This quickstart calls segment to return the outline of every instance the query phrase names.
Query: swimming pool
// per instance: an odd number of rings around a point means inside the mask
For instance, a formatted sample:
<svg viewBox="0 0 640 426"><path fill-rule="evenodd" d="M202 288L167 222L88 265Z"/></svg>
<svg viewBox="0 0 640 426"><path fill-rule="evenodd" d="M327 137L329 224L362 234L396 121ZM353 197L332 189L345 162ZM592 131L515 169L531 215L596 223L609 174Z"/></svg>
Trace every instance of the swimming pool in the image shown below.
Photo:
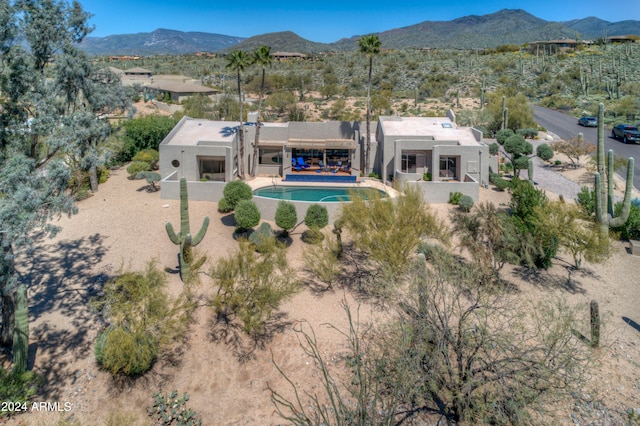
<svg viewBox="0 0 640 426"><path fill-rule="evenodd" d="M387 193L381 190L369 187L328 187L306 186L287 186L280 185L260 188L253 191L254 196L283 200L294 201L317 202L341 202L350 201L350 194L354 192L366 199L371 198L372 191L379 194L382 198L387 197Z"/></svg>

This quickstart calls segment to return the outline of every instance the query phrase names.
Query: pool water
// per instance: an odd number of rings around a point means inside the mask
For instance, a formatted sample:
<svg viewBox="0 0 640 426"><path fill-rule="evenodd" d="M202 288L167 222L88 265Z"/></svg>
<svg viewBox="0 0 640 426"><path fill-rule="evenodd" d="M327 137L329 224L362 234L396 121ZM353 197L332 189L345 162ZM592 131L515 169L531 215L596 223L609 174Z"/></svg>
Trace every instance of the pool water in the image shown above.
<svg viewBox="0 0 640 426"><path fill-rule="evenodd" d="M254 196L292 201L319 202L343 202L351 200L350 195L354 192L366 199L370 198L373 190L383 198L387 196L385 192L374 188L342 187L319 187L289 186L270 186L257 189L252 192Z"/></svg>

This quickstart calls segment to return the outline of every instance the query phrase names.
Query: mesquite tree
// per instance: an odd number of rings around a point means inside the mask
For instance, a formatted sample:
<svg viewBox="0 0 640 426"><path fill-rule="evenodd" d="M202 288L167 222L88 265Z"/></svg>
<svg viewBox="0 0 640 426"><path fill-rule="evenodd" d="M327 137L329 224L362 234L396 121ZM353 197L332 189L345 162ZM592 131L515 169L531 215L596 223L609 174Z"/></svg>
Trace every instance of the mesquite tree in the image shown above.
<svg viewBox="0 0 640 426"><path fill-rule="evenodd" d="M86 22L89 16L77 2L72 4L56 0L24 0L12 2L0 0L0 130L0 296L2 308L2 331L0 345L8 349L12 348L15 320L14 316L17 284L16 255L30 248L35 229L51 236L58 229L50 224L50 219L61 214L71 214L76 210L66 189L71 172L61 159L77 149L80 142L75 133L76 123L81 126L97 123L95 111L108 112L102 97L90 95L90 86L104 84L101 80L91 79L92 72L84 57L74 47L91 31ZM85 114L93 114L93 120L84 121ZM69 68L59 65L73 63L75 67ZM55 65L49 65L55 57Z"/></svg>

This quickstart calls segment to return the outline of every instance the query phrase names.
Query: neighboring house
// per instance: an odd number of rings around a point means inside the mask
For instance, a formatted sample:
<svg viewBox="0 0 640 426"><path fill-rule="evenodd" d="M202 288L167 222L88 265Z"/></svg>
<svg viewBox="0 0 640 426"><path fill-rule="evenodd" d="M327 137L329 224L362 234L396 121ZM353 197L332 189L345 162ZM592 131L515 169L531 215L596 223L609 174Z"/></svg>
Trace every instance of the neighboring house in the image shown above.
<svg viewBox="0 0 640 426"><path fill-rule="evenodd" d="M133 68L124 70L124 78L128 79L132 79L143 80L150 79L152 76L152 71L139 67L135 67Z"/></svg>
<svg viewBox="0 0 640 426"><path fill-rule="evenodd" d="M295 52L273 52L275 53L271 53L271 57L275 60L279 61L294 60L301 60L308 59L309 55L301 53Z"/></svg>
<svg viewBox="0 0 640 426"><path fill-rule="evenodd" d="M482 142L482 133L472 128L457 128L451 111L449 117L425 118L380 117L377 128L372 135L370 156L373 170L380 175L401 183L420 185L428 202L447 202L450 192L458 191L478 199L479 186L489 181L489 147ZM285 180L321 180L328 184L332 182L357 182L360 176L365 148L364 126L359 122L329 122L314 122L261 123L257 175L281 177ZM252 168L255 123L245 123L245 158L238 158L238 122L213 121L183 117L160 145L160 166L162 198L179 199L179 179L184 176L189 184L189 193L191 199L217 201L221 198L225 183L238 178L238 161L243 161L246 176ZM298 170L291 164L300 157L319 173ZM340 167L340 173L319 172L328 166ZM432 181L424 181L428 173Z"/></svg>
<svg viewBox="0 0 640 426"><path fill-rule="evenodd" d="M541 48L549 50L550 49L560 50L573 49L577 48L578 45L589 45L593 44L593 40L571 39L559 39L555 40L549 40L529 42L530 51L535 52L537 49Z"/></svg>
<svg viewBox="0 0 640 426"><path fill-rule="evenodd" d="M156 80L145 85L145 92L149 97L162 100L168 95L172 102L178 103L187 98L199 94L211 97L213 99L219 92L218 90L198 84L178 81L166 80Z"/></svg>

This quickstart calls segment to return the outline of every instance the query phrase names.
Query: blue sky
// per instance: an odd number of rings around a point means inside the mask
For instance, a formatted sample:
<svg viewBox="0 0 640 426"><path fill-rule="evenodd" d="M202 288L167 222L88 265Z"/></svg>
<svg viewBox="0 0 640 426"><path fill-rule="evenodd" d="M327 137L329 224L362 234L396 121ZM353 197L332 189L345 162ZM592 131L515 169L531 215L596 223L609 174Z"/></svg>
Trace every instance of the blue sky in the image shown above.
<svg viewBox="0 0 640 426"><path fill-rule="evenodd" d="M95 31L90 35L101 37L114 34L150 32L158 28L164 28L185 31L198 31L243 37L289 30L308 40L319 42L333 42L342 38L382 31L414 24L424 21L446 21L469 15L484 15L503 9L523 9L535 16L550 21L563 21L594 16L612 22L631 19L640 21L640 0L562 0L514 1L492 0L461 0L448 2L424 0L407 0L396 3L387 1L372 0L366 1L359 0L263 1L229 1L223 2L212 0L79 0L84 9L94 15L89 22L95 26Z"/></svg>

